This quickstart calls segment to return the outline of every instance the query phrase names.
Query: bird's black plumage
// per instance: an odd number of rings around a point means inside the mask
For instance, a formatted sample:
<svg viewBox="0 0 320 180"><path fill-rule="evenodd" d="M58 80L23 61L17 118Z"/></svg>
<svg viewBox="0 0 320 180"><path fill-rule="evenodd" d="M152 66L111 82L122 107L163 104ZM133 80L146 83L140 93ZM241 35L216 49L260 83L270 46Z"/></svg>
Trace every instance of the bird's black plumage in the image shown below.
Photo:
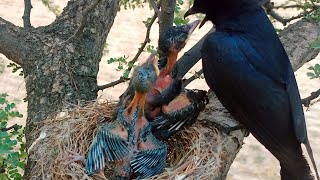
<svg viewBox="0 0 320 180"><path fill-rule="evenodd" d="M186 14L201 13L207 14L205 20L211 20L216 26L216 31L208 36L205 41L202 48L202 54L204 74L206 81L211 89L215 92L218 98L236 119L243 123L258 140L279 160L281 167L281 179L313 179L309 166L302 153L301 147L301 143L305 144L317 174L317 172L307 134L304 115L295 77L287 55L272 25L265 13L256 0L195 0L194 5Z"/></svg>

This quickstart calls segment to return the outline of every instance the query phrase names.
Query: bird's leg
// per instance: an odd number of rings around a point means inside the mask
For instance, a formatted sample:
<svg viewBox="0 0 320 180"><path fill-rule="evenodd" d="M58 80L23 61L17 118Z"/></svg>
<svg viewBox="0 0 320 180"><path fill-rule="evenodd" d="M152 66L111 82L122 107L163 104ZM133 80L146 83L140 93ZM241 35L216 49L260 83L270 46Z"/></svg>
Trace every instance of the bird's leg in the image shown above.
<svg viewBox="0 0 320 180"><path fill-rule="evenodd" d="M74 162L84 162L86 161L85 157L75 152L71 151L68 152L71 153L62 159L61 160L61 164L64 165L68 165Z"/></svg>

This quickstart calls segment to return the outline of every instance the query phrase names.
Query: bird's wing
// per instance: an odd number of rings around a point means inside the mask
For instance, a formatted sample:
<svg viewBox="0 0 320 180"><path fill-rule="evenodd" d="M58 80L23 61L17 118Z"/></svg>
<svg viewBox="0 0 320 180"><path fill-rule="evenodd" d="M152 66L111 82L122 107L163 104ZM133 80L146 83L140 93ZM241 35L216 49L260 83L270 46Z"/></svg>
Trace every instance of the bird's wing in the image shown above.
<svg viewBox="0 0 320 180"><path fill-rule="evenodd" d="M177 96L178 96L181 91L182 87L182 82L181 80L173 79L172 83L158 95L157 96L152 103L153 105L157 107L168 104L170 102Z"/></svg>
<svg viewBox="0 0 320 180"><path fill-rule="evenodd" d="M152 144L156 145L156 148L151 149L141 150L136 154L133 157L131 163L133 170L138 176L138 179L143 179L156 175L160 173L164 170L166 159L167 151L167 147L165 144L158 140L150 133L148 136L148 141L152 141Z"/></svg>
<svg viewBox="0 0 320 180"><path fill-rule="evenodd" d="M113 123L109 124L104 124L99 127L97 134L92 143L90 147L89 154L88 152L86 163L86 170L88 174L90 174L97 171L98 170L102 170L105 166L105 162L106 158L109 162L114 162L114 161L123 159L124 157L128 155L129 151L128 146L126 140L117 135L113 134L110 130L114 128L115 124L116 123Z"/></svg>
<svg viewBox="0 0 320 180"><path fill-rule="evenodd" d="M171 107L171 102L168 106L168 109L174 109L174 111L165 113L158 116L151 122L152 131L156 138L161 139L167 139L178 132L185 126L189 126L195 122L200 112L204 109L207 102L207 97L205 91L201 91L185 90L187 95L188 96L179 96L172 102L177 101L177 104L172 104L172 106L176 106L177 105L183 107L178 109L177 107ZM188 104L183 104L179 104L179 101L185 103L184 99L178 100L181 98L188 98Z"/></svg>
<svg viewBox="0 0 320 180"><path fill-rule="evenodd" d="M277 124L279 120L283 121L292 128L298 141L304 143L307 137L305 122L299 93L292 69L287 56L279 40L277 39L271 41L269 49L262 49L256 43L252 43L242 36L232 35L222 32L217 32L208 37L202 50L204 58L204 66L207 76L206 80L211 82L212 87L216 83L221 85L221 87L213 89L219 93L223 103L227 108L233 104L239 103L232 106L256 106L254 107L244 107L248 109L259 111L264 111L267 116L267 111L279 113L271 115L279 118L266 121L270 124ZM247 112L249 116L261 115L261 113ZM212 72L209 66L214 66L216 72ZM271 56L268 54L279 54ZM237 108L229 107L232 110ZM212 61L212 63L207 62Z"/></svg>

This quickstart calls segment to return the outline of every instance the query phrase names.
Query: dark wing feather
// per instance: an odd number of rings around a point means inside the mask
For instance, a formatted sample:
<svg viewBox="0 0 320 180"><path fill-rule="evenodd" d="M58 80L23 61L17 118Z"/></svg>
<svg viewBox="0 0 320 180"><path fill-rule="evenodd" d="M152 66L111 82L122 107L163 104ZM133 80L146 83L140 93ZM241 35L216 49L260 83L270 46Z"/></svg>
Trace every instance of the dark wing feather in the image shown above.
<svg viewBox="0 0 320 180"><path fill-rule="evenodd" d="M86 161L86 170L88 174L91 174L96 171L101 170L105 167L105 161L114 162L114 161L123 159L124 157L128 155L129 151L128 147L126 140L110 132L110 130L114 127L115 123L120 123L118 122L114 122L110 124L104 124L100 126L98 132L91 145L90 148Z"/></svg>
<svg viewBox="0 0 320 180"><path fill-rule="evenodd" d="M138 179L144 179L158 174L162 172L165 166L167 151L167 146L160 141L158 140L150 133L148 136L149 140L156 144L157 148L148 150L142 150L137 153L133 158L131 162L131 166L132 166L134 172L138 175Z"/></svg>
<svg viewBox="0 0 320 180"><path fill-rule="evenodd" d="M236 119L242 122L261 143L274 155L278 158L282 167L284 167L293 174L309 172L307 163L303 157L300 144L297 134L304 134L305 130L304 118L300 119L293 119L294 113L301 113L298 107L292 106L301 106L301 103L292 105L292 101L296 101L298 91L296 85L292 81L288 81L293 74L285 74L290 72L290 66L283 65L277 61L287 61L287 59L266 59L266 57L261 56L261 52L257 52L258 47L253 46L254 43L248 41L249 38L242 34L232 34L225 32L217 32L208 36L203 45L202 54L205 79L210 87L216 94L219 99ZM268 69L275 66L275 73ZM297 124L300 124L302 130L297 129ZM292 88L288 92L288 87ZM298 109L298 112L292 112ZM279 68L284 66L284 69Z"/></svg>
<svg viewBox="0 0 320 180"><path fill-rule="evenodd" d="M192 125L196 120L200 112L204 110L205 106L205 104L207 104L208 99L205 91L197 90L185 90L187 94L188 99L191 101L191 104L174 112L166 114L162 114L158 116L150 123L152 128L152 131L156 138L164 140L169 138L175 134L179 131L184 127Z"/></svg>

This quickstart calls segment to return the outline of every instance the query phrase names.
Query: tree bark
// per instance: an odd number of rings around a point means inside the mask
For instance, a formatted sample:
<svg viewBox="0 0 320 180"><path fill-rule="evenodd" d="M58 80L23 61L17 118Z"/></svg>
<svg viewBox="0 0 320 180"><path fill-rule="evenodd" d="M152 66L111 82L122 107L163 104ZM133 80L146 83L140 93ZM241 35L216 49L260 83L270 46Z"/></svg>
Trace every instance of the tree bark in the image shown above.
<svg viewBox="0 0 320 180"><path fill-rule="evenodd" d="M46 119L48 116L56 114L66 103L78 104L83 101L94 100L97 96L97 75L99 68L99 64L108 33L112 25L118 9L118 0L71 0L68 4L60 16L51 24L45 27L33 28L22 28L0 18L0 52L7 56L11 60L22 66L26 85L28 106L26 140L28 148L36 137L29 135L33 127L33 123ZM25 173L25 179L35 179L32 174L34 159L29 158ZM88 8L95 3L96 7ZM46 179L50 177L43 177Z"/></svg>

